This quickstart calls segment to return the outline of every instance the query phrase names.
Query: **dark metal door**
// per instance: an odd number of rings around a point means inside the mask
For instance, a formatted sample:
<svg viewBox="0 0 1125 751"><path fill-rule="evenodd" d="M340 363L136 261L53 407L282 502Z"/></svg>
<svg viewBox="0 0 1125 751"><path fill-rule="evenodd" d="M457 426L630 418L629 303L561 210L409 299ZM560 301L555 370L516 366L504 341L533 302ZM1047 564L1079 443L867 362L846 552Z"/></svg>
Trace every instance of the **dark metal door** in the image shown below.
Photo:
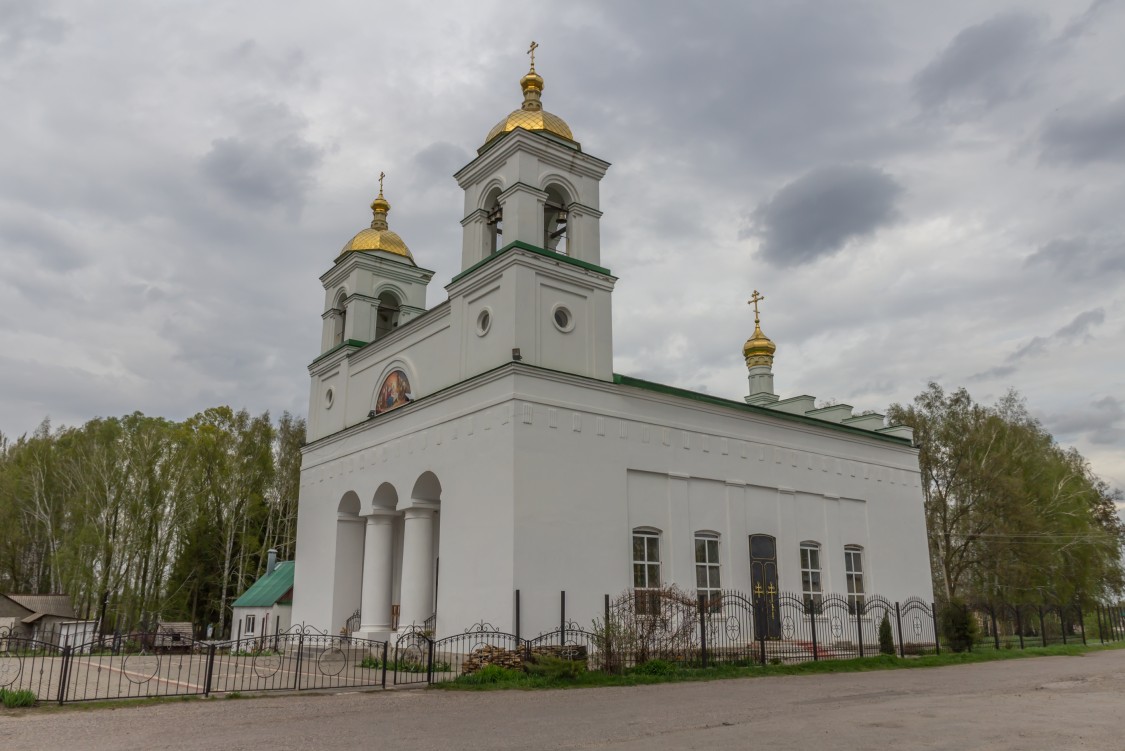
<svg viewBox="0 0 1125 751"><path fill-rule="evenodd" d="M755 607L758 635L773 639L780 638L780 613L778 605L778 585L776 543L775 537L762 534L756 534L749 537L749 548L751 567L751 590Z"/></svg>

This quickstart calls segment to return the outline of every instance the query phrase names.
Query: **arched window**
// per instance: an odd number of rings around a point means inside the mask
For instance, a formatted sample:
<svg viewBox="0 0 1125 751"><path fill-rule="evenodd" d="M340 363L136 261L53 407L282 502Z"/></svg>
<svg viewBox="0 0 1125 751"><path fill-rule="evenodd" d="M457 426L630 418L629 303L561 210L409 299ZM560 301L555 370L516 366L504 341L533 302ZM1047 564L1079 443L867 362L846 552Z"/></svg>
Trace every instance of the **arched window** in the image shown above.
<svg viewBox="0 0 1125 751"><path fill-rule="evenodd" d="M656 615L659 611L658 592L661 586L660 565L660 534L658 530L647 528L633 529L632 540L633 583L634 583L636 611L638 615Z"/></svg>
<svg viewBox="0 0 1125 751"><path fill-rule="evenodd" d="M862 556L863 548L857 545L846 545L844 549L846 582L847 586L847 597L850 611L855 612L856 608L863 608L865 601L865 593Z"/></svg>
<svg viewBox="0 0 1125 751"><path fill-rule="evenodd" d="M379 295L379 306L377 316L375 338L380 338L391 332L399 325L400 303L396 296L386 291Z"/></svg>
<svg viewBox="0 0 1125 751"><path fill-rule="evenodd" d="M346 297L343 290L338 295L334 306L333 317L334 321L333 336L333 344L338 345L344 343L346 323L346 307L345 303Z"/></svg>
<svg viewBox="0 0 1125 751"><path fill-rule="evenodd" d="M806 609L819 608L822 597L822 591L820 551L819 543L812 541L803 541L800 546L800 552L802 583L802 593Z"/></svg>
<svg viewBox="0 0 1125 751"><path fill-rule="evenodd" d="M547 196L544 206L544 233L543 248L557 252L567 255L567 225L569 200L563 192L556 186L550 186L547 190Z"/></svg>
<svg viewBox="0 0 1125 751"><path fill-rule="evenodd" d="M721 604L721 595L719 549L719 535L712 532L700 531L695 534L694 542L696 570L697 592L699 598L706 603L707 607L713 612L717 611Z"/></svg>
<svg viewBox="0 0 1125 751"><path fill-rule="evenodd" d="M487 234L487 242L486 253L491 254L495 253L502 247L503 225L503 210L499 200L500 190L498 187L491 190L485 202L487 216L486 220Z"/></svg>

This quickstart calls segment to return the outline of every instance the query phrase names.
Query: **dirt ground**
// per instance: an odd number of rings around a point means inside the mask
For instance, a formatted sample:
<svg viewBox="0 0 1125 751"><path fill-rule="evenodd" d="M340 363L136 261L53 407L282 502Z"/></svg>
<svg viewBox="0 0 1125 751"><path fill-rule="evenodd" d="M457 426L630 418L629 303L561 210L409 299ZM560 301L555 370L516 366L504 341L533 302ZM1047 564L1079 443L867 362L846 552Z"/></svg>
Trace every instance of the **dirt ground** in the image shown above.
<svg viewBox="0 0 1125 751"><path fill-rule="evenodd" d="M498 692L476 693L424 690L271 696L249 700L213 700L141 706L0 711L0 747L24 749L267 749L271 751L335 749L697 749L869 749L873 748L982 750L1001 749L1125 749L1125 649L1074 657L1035 658L931 669L733 680L702 683L540 692Z"/></svg>

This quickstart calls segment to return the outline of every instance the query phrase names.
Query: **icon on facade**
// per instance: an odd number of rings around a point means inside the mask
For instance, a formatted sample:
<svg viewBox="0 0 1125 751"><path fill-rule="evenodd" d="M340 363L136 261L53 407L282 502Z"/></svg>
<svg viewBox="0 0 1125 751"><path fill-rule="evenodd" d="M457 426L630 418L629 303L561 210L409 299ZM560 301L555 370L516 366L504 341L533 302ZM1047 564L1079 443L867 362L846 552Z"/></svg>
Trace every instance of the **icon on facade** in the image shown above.
<svg viewBox="0 0 1125 751"><path fill-rule="evenodd" d="M400 370L395 370L388 374L379 390L375 410L376 415L395 409L408 403L413 399L409 381L404 371Z"/></svg>

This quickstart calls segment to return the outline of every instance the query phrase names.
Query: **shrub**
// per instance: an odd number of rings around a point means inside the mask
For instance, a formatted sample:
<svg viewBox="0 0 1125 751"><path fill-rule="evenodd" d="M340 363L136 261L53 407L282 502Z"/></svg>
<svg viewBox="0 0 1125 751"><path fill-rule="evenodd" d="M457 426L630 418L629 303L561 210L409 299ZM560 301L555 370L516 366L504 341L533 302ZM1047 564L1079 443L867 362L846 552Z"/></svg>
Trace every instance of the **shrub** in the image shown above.
<svg viewBox="0 0 1125 751"><path fill-rule="evenodd" d="M953 600L940 610L940 628L946 646L954 652L961 652L970 651L977 639L978 632L976 620L966 604L957 600Z"/></svg>
<svg viewBox="0 0 1125 751"><path fill-rule="evenodd" d="M378 658L369 655L362 660L359 664L359 668L370 669L377 669L382 667L382 660Z"/></svg>
<svg viewBox="0 0 1125 751"><path fill-rule="evenodd" d="M660 659L651 659L637 666L633 671L639 674L657 676L667 676L672 675L678 672L678 668L673 664L667 661Z"/></svg>
<svg viewBox="0 0 1125 751"><path fill-rule="evenodd" d="M569 660L549 655L537 655L523 662L523 668L528 674L540 676L553 681L577 681L581 675L586 672L586 665L583 661Z"/></svg>
<svg viewBox="0 0 1125 751"><path fill-rule="evenodd" d="M610 603L608 623L596 618L593 626L597 651L601 656L605 669L619 672L630 661L642 664L655 659L666 660L682 659L694 644L699 605L696 594L671 586L655 590L627 590Z"/></svg>
<svg viewBox="0 0 1125 751"><path fill-rule="evenodd" d="M0 688L0 703L7 708L16 708L33 706L37 703L37 698L35 693L29 690L11 690Z"/></svg>
<svg viewBox="0 0 1125 751"><path fill-rule="evenodd" d="M895 652L895 647L891 625L889 619L888 614L884 613L879 628L879 647L882 654L894 656Z"/></svg>
<svg viewBox="0 0 1125 751"><path fill-rule="evenodd" d="M459 676L455 681L462 684L475 685L493 684L517 680L523 675L518 671L489 663L476 672Z"/></svg>

